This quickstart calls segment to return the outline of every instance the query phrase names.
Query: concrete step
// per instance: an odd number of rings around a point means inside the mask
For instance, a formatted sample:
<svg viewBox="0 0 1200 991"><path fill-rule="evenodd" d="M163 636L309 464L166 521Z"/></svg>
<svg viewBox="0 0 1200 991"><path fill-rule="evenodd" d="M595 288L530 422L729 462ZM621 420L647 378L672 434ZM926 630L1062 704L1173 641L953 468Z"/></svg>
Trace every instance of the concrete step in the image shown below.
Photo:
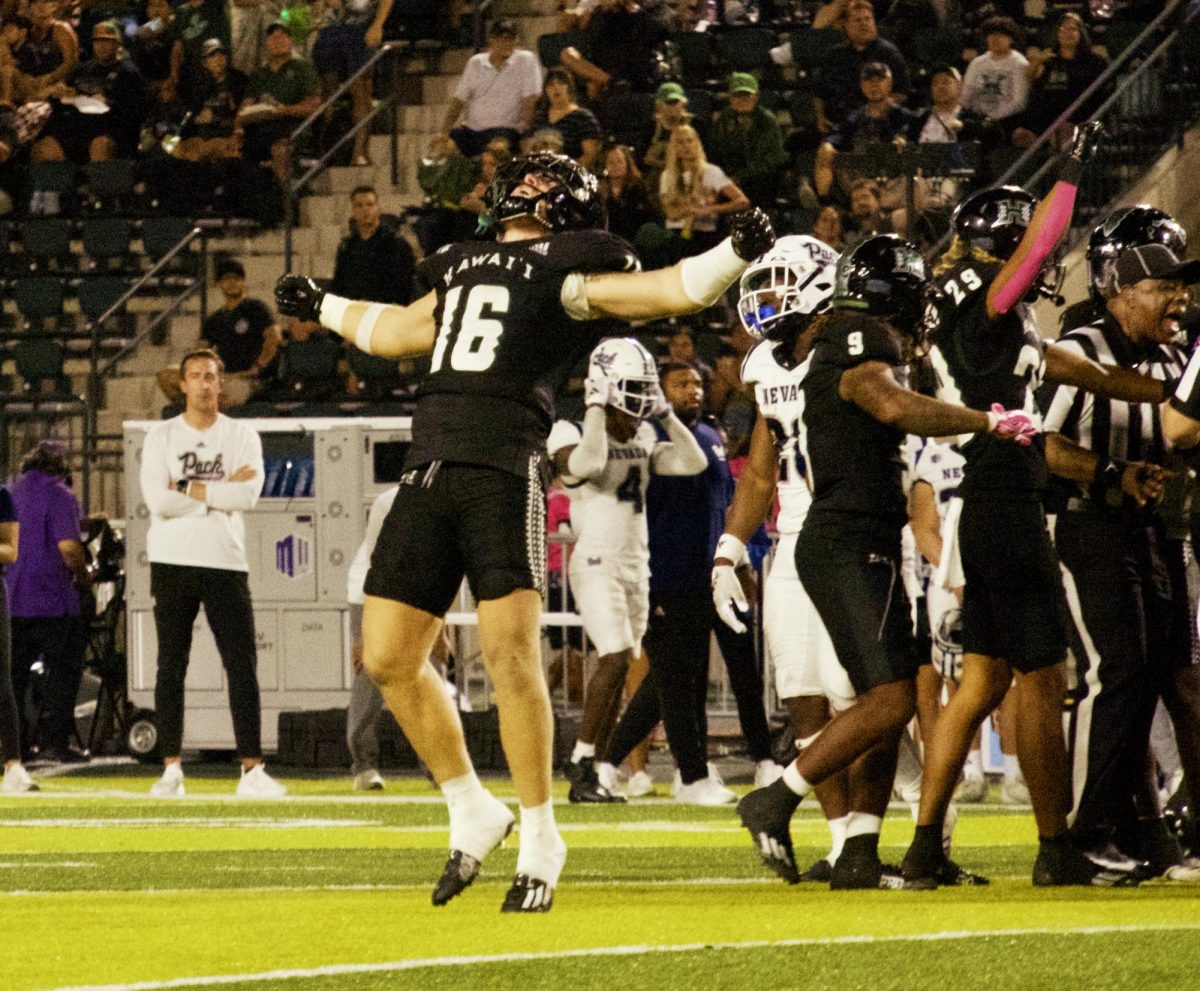
<svg viewBox="0 0 1200 991"><path fill-rule="evenodd" d="M110 379L106 385L104 410L115 412L128 419L145 418L148 412L160 408L166 401L158 388L155 376L147 374L136 375L121 375Z"/></svg>
<svg viewBox="0 0 1200 991"><path fill-rule="evenodd" d="M169 344L153 345L147 340L141 343L136 350L123 361L121 367L124 372L135 374L155 374L172 361L171 350Z"/></svg>

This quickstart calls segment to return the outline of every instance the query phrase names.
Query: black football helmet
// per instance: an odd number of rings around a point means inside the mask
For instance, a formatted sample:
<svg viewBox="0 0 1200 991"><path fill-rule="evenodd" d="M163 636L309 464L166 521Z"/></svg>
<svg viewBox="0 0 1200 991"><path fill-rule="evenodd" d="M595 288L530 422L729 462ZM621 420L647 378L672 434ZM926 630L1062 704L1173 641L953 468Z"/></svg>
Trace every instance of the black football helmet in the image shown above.
<svg viewBox="0 0 1200 991"><path fill-rule="evenodd" d="M1117 257L1128 248L1159 243L1169 248L1178 258L1186 257L1187 235L1183 227L1164 211L1144 204L1114 210L1093 231L1089 239L1087 250L1089 281L1089 291L1093 299L1103 301L1115 295L1114 270Z"/></svg>
<svg viewBox="0 0 1200 991"><path fill-rule="evenodd" d="M551 232L606 228L607 218L604 200L600 193L597 179L592 173L567 156L548 152L540 152L515 158L497 168L495 175L485 194L486 222L483 226L488 227L523 216L533 216ZM539 175L555 184L548 191L531 197L517 195L516 191L530 174Z"/></svg>
<svg viewBox="0 0 1200 991"><path fill-rule="evenodd" d="M861 310L886 319L901 333L914 338L919 337L919 325L924 312L924 290L927 274L923 257L915 246L894 234L881 234L867 238L841 256L836 271L833 308Z"/></svg>
<svg viewBox="0 0 1200 991"><path fill-rule="evenodd" d="M1039 201L1033 195L1016 186L1001 186L975 192L962 201L954 212L952 223L955 235L999 259L1007 260L1017 248L1030 222Z"/></svg>

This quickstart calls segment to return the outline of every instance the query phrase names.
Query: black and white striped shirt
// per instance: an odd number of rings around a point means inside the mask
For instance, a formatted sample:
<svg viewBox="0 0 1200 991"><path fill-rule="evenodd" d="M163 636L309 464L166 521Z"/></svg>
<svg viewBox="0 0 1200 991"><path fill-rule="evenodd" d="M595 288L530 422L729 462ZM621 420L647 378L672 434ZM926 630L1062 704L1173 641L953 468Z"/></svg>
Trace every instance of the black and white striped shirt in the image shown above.
<svg viewBox="0 0 1200 991"><path fill-rule="evenodd" d="M1058 433L1107 460L1140 461L1162 464L1166 453L1158 404L1139 404L1096 396L1074 386L1062 384L1046 389L1044 427L1045 433ZM1107 315L1093 323L1072 330L1060 337L1057 344L1101 364L1119 365L1158 380L1178 380L1188 360L1182 347L1147 342L1137 343L1130 340L1111 316Z"/></svg>

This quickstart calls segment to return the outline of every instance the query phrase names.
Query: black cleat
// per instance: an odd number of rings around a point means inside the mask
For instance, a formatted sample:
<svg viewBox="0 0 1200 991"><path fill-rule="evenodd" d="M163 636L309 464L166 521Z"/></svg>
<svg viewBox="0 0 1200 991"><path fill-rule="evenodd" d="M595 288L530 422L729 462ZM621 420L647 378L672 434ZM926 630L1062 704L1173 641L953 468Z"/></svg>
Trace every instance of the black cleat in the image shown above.
<svg viewBox="0 0 1200 991"><path fill-rule="evenodd" d="M841 890L876 889L893 886L884 884L884 871L883 866L877 857L855 855L847 856L844 851L832 868L830 880L830 890ZM896 878L903 882L897 872Z"/></svg>
<svg viewBox="0 0 1200 991"><path fill-rule="evenodd" d="M968 871L950 859L945 858L937 872L937 883L943 886L986 886L990 884L989 878Z"/></svg>
<svg viewBox="0 0 1200 991"><path fill-rule="evenodd" d="M501 913L544 913L551 909L553 902L553 888L543 881L524 874L517 874L501 906Z"/></svg>
<svg viewBox="0 0 1200 991"><path fill-rule="evenodd" d="M1085 886L1108 887L1133 887L1138 885L1141 879L1136 873L1095 863L1070 845L1049 849L1043 844L1033 866L1032 882L1034 886Z"/></svg>
<svg viewBox="0 0 1200 991"><path fill-rule="evenodd" d="M565 766L563 772L570 784L568 796L570 802L574 804L584 803L605 804L626 803L626 797L611 792L601 784L594 766L594 758L583 758L578 762L568 762Z"/></svg>
<svg viewBox="0 0 1200 991"><path fill-rule="evenodd" d="M435 907L444 905L471 885L478 875L481 867L481 861L458 850L451 850L449 858L432 894L432 903Z"/></svg>
<svg viewBox="0 0 1200 991"><path fill-rule="evenodd" d="M742 824L748 830L764 864L788 884L795 884L802 880L796 866L789 825L792 810L782 809L773 799L770 789L759 789L748 794L739 801L737 809Z"/></svg>
<svg viewBox="0 0 1200 991"><path fill-rule="evenodd" d="M918 864L915 859L906 857L901 870L904 890L933 890L940 886L984 886L990 883L986 877L969 872L953 861L943 856L937 864Z"/></svg>
<svg viewBox="0 0 1200 991"><path fill-rule="evenodd" d="M829 883L832 871L832 866L826 858L821 858L812 865L804 872L799 875L799 881L806 883Z"/></svg>

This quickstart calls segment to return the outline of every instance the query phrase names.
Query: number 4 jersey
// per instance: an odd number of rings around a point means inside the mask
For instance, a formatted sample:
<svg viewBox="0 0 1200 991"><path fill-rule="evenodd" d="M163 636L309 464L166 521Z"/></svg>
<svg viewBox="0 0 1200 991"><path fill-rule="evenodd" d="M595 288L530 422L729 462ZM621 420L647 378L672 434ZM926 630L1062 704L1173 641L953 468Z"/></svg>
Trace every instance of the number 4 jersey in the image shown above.
<svg viewBox="0 0 1200 991"><path fill-rule="evenodd" d="M572 560L572 571L584 565L629 581L646 581L649 577L649 553L645 501L654 452L659 443L655 429L650 423L642 422L630 441L622 443L608 436L608 456L605 468L598 476L585 480L564 479L571 503L571 523L576 539ZM562 449L578 445L582 439L582 424L561 420L554 424L546 444L551 457Z"/></svg>
<svg viewBox="0 0 1200 991"><path fill-rule="evenodd" d="M579 231L508 243L464 243L449 246L423 261L420 275L438 293L434 318L438 328L429 374L419 390L407 467L413 468L439 461L490 466L524 477L543 455L546 436L553 419L554 395L569 371L604 336L613 334L618 325L611 321L578 322L567 315L561 301L562 284L569 273L636 270L639 263L628 243L603 231Z"/></svg>

